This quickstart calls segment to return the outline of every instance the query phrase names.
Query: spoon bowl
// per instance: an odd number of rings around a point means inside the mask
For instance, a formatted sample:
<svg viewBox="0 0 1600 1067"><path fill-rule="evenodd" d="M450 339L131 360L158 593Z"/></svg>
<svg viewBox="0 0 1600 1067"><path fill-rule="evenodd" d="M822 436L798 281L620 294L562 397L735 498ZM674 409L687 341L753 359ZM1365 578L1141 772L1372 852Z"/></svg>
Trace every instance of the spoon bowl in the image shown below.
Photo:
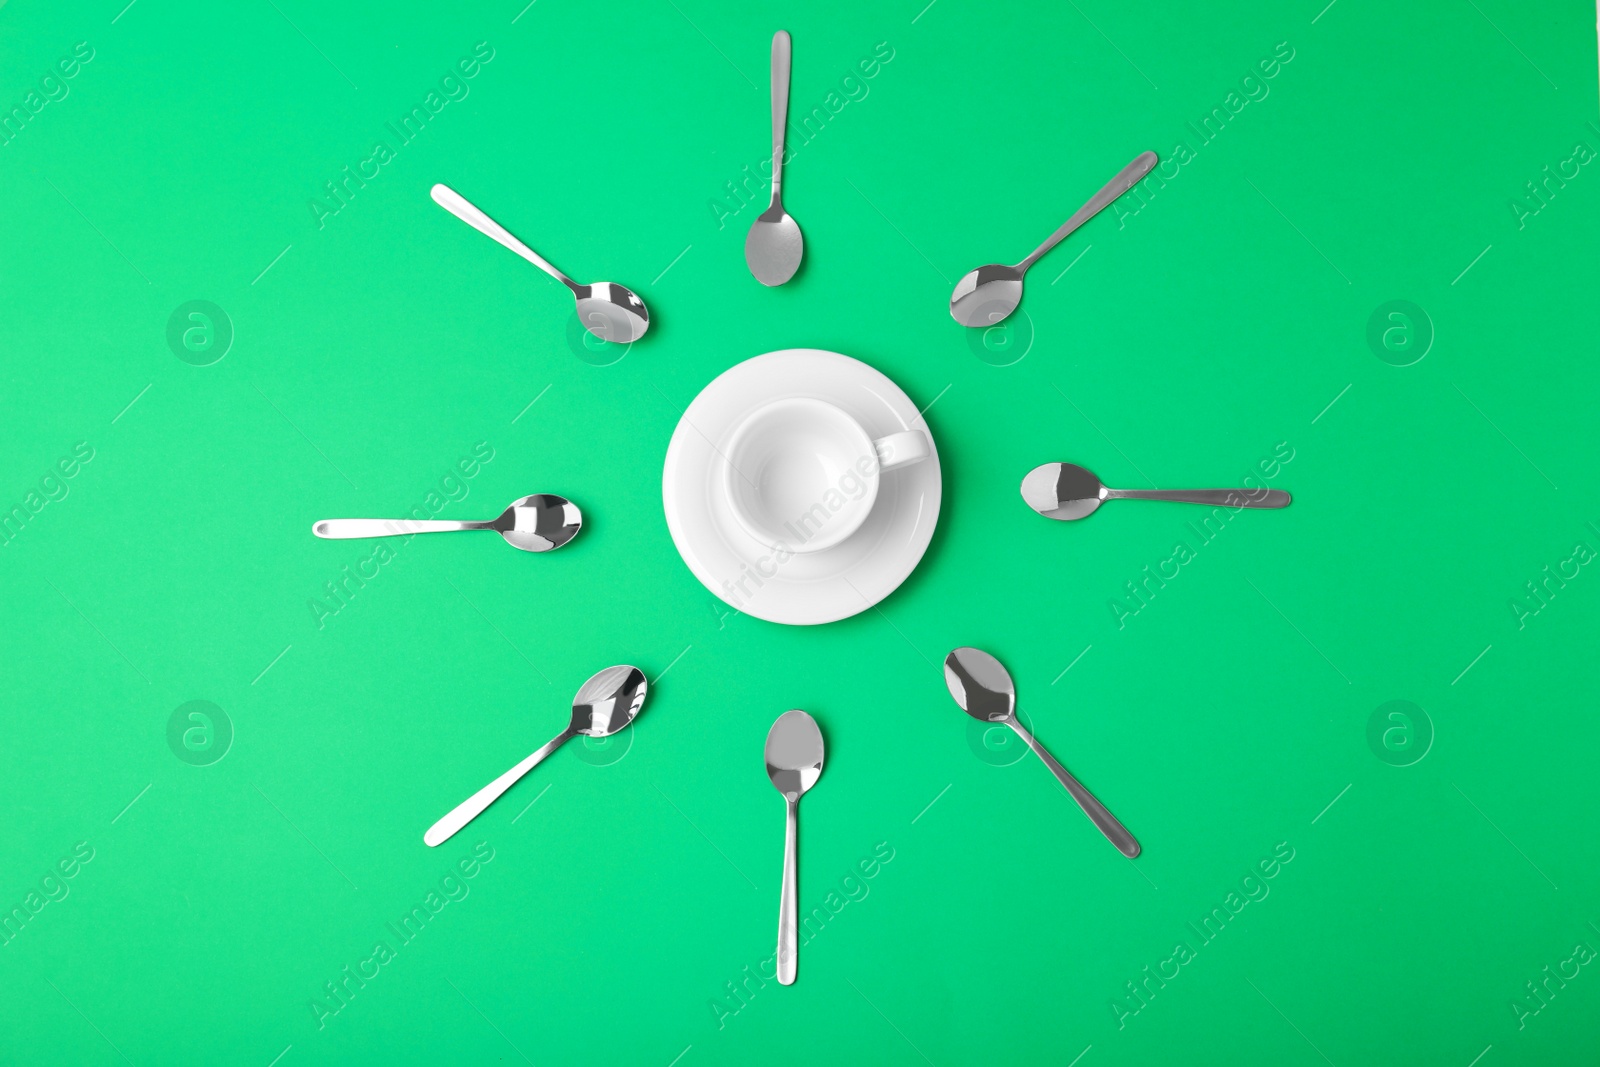
<svg viewBox="0 0 1600 1067"><path fill-rule="evenodd" d="M609 342L626 344L638 339L648 330L650 323L649 312L639 297L626 287L616 283L598 282L591 285L578 285L574 289L579 320L592 335Z"/></svg>
<svg viewBox="0 0 1600 1067"><path fill-rule="evenodd" d="M630 665L608 667L592 676L582 686L574 698L569 726L558 735L455 808L426 831L423 842L431 848L447 840L480 814L534 767L572 737L580 735L603 737L619 732L636 718L648 693L649 684L640 669Z"/></svg>
<svg viewBox="0 0 1600 1067"><path fill-rule="evenodd" d="M1022 481L1021 493L1027 503L1041 515L1059 520L1077 520L1092 514L1106 497L1107 489L1093 473L1080 466L1066 463L1052 463L1042 465L1029 472Z"/></svg>
<svg viewBox="0 0 1600 1067"><path fill-rule="evenodd" d="M1023 292L1023 271L1011 265L991 264L977 268L961 278L953 292L950 307L951 317L964 326L978 328L987 327L1006 319L1020 303Z"/></svg>
<svg viewBox="0 0 1600 1067"><path fill-rule="evenodd" d="M590 677L580 689L574 699L570 728L574 733L594 737L610 736L629 726L639 713L648 691L648 681L639 669L630 665L620 665L607 668Z"/></svg>
<svg viewBox="0 0 1600 1067"><path fill-rule="evenodd" d="M546 552L559 548L571 541L582 530L583 520L580 509L565 498L554 494L536 494L521 498L508 507L491 525L512 547L531 552Z"/></svg>
<svg viewBox="0 0 1600 1067"><path fill-rule="evenodd" d="M797 222L778 204L773 204L757 218L747 236L745 251L748 267L758 281L769 287L779 286L789 281L797 271L803 258L804 246L803 236Z"/></svg>
<svg viewBox="0 0 1600 1067"><path fill-rule="evenodd" d="M1002 722L1014 717L1015 701L1015 687L1010 675L994 656L979 649L964 646L953 651L945 658L944 671L947 687L958 705L971 716L985 722Z"/></svg>
<svg viewBox="0 0 1600 1067"><path fill-rule="evenodd" d="M815 721L807 712L792 709L779 716L769 731L765 748L765 760L768 774L774 785L787 799L796 800L813 786L820 777L825 757L823 738Z"/></svg>

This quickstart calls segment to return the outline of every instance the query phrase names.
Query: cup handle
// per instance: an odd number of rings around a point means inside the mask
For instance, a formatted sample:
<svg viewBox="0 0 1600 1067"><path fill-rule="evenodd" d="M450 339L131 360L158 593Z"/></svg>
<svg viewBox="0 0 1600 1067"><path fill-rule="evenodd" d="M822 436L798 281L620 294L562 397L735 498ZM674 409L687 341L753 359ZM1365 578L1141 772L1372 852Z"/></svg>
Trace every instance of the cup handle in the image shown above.
<svg viewBox="0 0 1600 1067"><path fill-rule="evenodd" d="M879 465L879 471L886 471L909 465L927 458L932 454L927 437L920 430L909 430L889 435L873 442Z"/></svg>

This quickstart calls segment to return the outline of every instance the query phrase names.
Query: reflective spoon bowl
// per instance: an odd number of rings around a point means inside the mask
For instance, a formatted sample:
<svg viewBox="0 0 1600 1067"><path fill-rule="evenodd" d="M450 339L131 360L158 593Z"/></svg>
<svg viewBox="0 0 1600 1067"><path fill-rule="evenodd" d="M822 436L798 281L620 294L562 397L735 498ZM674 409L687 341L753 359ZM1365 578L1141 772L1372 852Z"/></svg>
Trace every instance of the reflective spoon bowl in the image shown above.
<svg viewBox="0 0 1600 1067"><path fill-rule="evenodd" d="M971 716L984 722L1003 723L1011 728L1044 763L1092 821L1120 852L1131 859L1140 855L1140 845L1114 816L1064 766L1054 759L1020 722L1015 714L1015 686L1009 674L994 656L976 648L962 647L949 652L943 665L947 687L958 705Z"/></svg>
<svg viewBox="0 0 1600 1067"><path fill-rule="evenodd" d="M1091 472L1080 466L1060 462L1041 465L1028 473L1021 483L1021 494L1030 507L1045 517L1061 520L1077 520L1092 514L1104 501L1112 499L1141 499L1193 503L1234 508L1279 509L1289 506L1292 498L1289 493L1278 489L1134 490L1108 488Z"/></svg>
<svg viewBox="0 0 1600 1067"><path fill-rule="evenodd" d="M982 266L964 275L955 286L950 303L950 313L955 320L964 326L978 328L991 326L1007 318L1020 303L1023 291L1023 276L1032 265L1057 244L1123 194L1148 173L1159 161L1156 153L1147 151L1138 156L1076 212L1036 250L1016 265L993 264Z"/></svg>
<svg viewBox="0 0 1600 1067"><path fill-rule="evenodd" d="M986 327L1002 321L1010 315L1020 303L1023 292L1023 276L1027 268L1000 264L991 264L974 269L958 281L951 299L951 315L962 325L972 327Z"/></svg>
<svg viewBox="0 0 1600 1067"><path fill-rule="evenodd" d="M804 244L802 233L796 221L776 201L757 218L747 236L745 251L748 266L753 276L765 286L774 287L785 284L796 273L803 258Z"/></svg>
<svg viewBox="0 0 1600 1067"><path fill-rule="evenodd" d="M639 714L648 691L648 683L641 671L630 665L618 665L598 672L585 682L574 698L570 722L565 730L462 803L433 825L424 835L424 843L433 848L447 840L475 818L541 761L574 736L608 737L627 727Z"/></svg>
<svg viewBox="0 0 1600 1067"><path fill-rule="evenodd" d="M435 202L466 223L563 283L574 295L580 322L591 333L605 341L630 344L646 332L650 323L649 313L641 299L626 287L616 283L602 282L585 285L575 282L451 188L437 183L430 191Z"/></svg>
<svg viewBox="0 0 1600 1067"><path fill-rule="evenodd" d="M552 494L535 494L515 500L497 519L486 521L424 520L408 519L327 519L314 522L312 529L315 536L326 539L347 539L392 536L407 536L414 533L450 532L476 530L495 530L513 547L530 552L552 551L570 542L582 529L583 521L580 509L566 498Z"/></svg>
<svg viewBox="0 0 1600 1067"><path fill-rule="evenodd" d="M780 900L780 917L776 962L777 980L784 985L794 984L797 972L797 822L800 797L816 783L822 772L825 754L823 738L814 719L803 710L790 710L779 716L769 731L765 747L765 761L769 777L787 804L784 872Z"/></svg>
<svg viewBox="0 0 1600 1067"><path fill-rule="evenodd" d="M581 323L591 334L605 341L622 344L630 343L644 334L649 326L649 313L641 299L630 290L618 283L598 282L591 285L571 285L576 301L577 314Z"/></svg>

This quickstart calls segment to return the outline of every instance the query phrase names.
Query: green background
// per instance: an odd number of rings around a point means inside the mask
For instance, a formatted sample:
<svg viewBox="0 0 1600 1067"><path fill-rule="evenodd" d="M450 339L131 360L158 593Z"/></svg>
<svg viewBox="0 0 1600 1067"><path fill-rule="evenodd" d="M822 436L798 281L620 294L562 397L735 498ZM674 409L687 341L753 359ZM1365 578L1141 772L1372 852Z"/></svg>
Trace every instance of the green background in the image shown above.
<svg viewBox="0 0 1600 1067"><path fill-rule="evenodd" d="M1600 177L1591 163L1536 202L1524 186L1599 140L1593 6L1478 0L1207 5L739 4L678 0L608 6L517 0L451 13L436 5L13 1L0 8L0 103L17 106L79 41L94 55L0 152L4 309L0 508L18 507L80 442L94 454L2 549L0 908L20 907L80 841L94 854L0 950L0 1063L974 1063L1550 1064L1596 1053L1600 976L1566 959L1600 941L1594 653L1600 579L1587 567L1517 615L1526 584L1600 542L1593 420ZM678 413L717 372L760 352L806 346L842 351L885 371L926 411L946 475L941 525L918 571L876 610L820 629L783 628L731 613L692 578L666 534L658 479ZM559 554L529 557L484 535L411 539L333 616L309 606L374 546L312 538L318 517L406 514L481 442L494 453L440 513L479 519L532 491L571 495L590 526ZM726 987L773 953L784 815L759 759L767 726L790 706L811 710L828 738L827 772L803 804L801 908L849 899L803 949L797 986ZM767 154L769 37L794 33L793 113L839 107L789 164L784 199L808 238L803 272L770 292L747 275L741 245L754 213L726 189ZM1011 668L1035 732L1144 843L1136 863L1118 856L1036 761L974 733L947 696L937 663L962 643L990 649ZM1051 459L1075 459L1117 486L1237 485L1266 460L1294 507L1239 515L1201 545L1198 508L1120 502L1077 525L1041 521L1017 497L1022 474ZM1008 328L969 336L945 312L953 281L978 263L1018 259L1138 152L1182 143L1193 154L1149 201L1125 199L1040 262ZM616 661L658 678L641 720L609 750L569 745L445 847L421 845L429 823L559 729L579 682ZM623 354L568 344L573 309L560 287L430 203L431 183L446 181L576 277L632 285L656 315L650 334ZM168 317L191 299L220 305L236 333L224 359L195 367L167 345ZM168 746L168 720L188 700L213 701L233 725L225 758L196 767ZM1431 349L1405 368L1367 344L1368 318L1392 299L1424 308ZM1434 736L1421 762L1395 767L1367 725L1392 700L1420 706ZM481 41L494 55L409 145L388 131ZM494 856L408 945L389 930L482 841ZM1210 944L1191 930L1277 848L1293 856ZM383 140L395 157L320 226L309 203ZM382 939L395 956L334 1015L310 1005ZM1131 617L1110 606L1182 541L1194 556ZM1184 941L1194 956L1141 1007L1126 988ZM1188 125L1265 85L1208 144ZM1525 988L1549 966L1579 972L1544 1003ZM1263 83L1241 81L1281 46L1294 56ZM866 82L843 81L881 45L893 55ZM844 882L876 849L893 854L868 880Z"/></svg>

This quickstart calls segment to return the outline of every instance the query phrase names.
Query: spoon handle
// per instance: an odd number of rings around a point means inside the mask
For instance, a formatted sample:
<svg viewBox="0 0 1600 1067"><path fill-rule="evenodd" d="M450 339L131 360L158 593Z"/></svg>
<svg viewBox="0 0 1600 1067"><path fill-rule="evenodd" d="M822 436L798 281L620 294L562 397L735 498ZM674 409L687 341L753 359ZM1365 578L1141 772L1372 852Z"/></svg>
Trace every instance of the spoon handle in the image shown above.
<svg viewBox="0 0 1600 1067"><path fill-rule="evenodd" d="M313 526L315 536L327 539L347 539L410 535L414 533L448 532L493 529L493 522L437 520L390 519L330 519L317 521Z"/></svg>
<svg viewBox="0 0 1600 1067"><path fill-rule="evenodd" d="M1091 793L1026 730L1014 715L1007 721L1011 727L1048 767L1092 821L1120 852L1130 858L1137 857L1141 850L1139 844L1106 807Z"/></svg>
<svg viewBox="0 0 1600 1067"><path fill-rule="evenodd" d="M797 963L797 826L798 798L788 798L787 811L784 870L780 902L780 915L776 963L777 980L784 985L791 985L796 981Z"/></svg>
<svg viewBox="0 0 1600 1067"><path fill-rule="evenodd" d="M523 776L576 733L570 725L565 730L466 800L437 822L424 834L424 841L428 846L435 847L447 840L480 814Z"/></svg>
<svg viewBox="0 0 1600 1067"><path fill-rule="evenodd" d="M792 45L790 34L780 29L773 37L771 55L771 84L773 145L772 204L779 204L781 196L782 170L791 75Z"/></svg>
<svg viewBox="0 0 1600 1067"><path fill-rule="evenodd" d="M454 190L442 184L435 184L430 191L435 202L466 223L546 272L576 292L578 288L575 283L552 264L540 256Z"/></svg>
<svg viewBox="0 0 1600 1067"><path fill-rule="evenodd" d="M1152 169L1160 161L1156 153L1147 150L1132 161L1075 213L1037 249L1017 266L1018 272L1025 272L1040 258L1067 236L1088 221L1129 189Z"/></svg>
<svg viewBox="0 0 1600 1067"><path fill-rule="evenodd" d="M1112 489L1107 491L1107 499L1132 499L1155 500L1226 506L1233 508L1277 509L1287 507L1291 502L1290 494L1281 490L1254 491L1233 489L1216 489L1206 490Z"/></svg>

